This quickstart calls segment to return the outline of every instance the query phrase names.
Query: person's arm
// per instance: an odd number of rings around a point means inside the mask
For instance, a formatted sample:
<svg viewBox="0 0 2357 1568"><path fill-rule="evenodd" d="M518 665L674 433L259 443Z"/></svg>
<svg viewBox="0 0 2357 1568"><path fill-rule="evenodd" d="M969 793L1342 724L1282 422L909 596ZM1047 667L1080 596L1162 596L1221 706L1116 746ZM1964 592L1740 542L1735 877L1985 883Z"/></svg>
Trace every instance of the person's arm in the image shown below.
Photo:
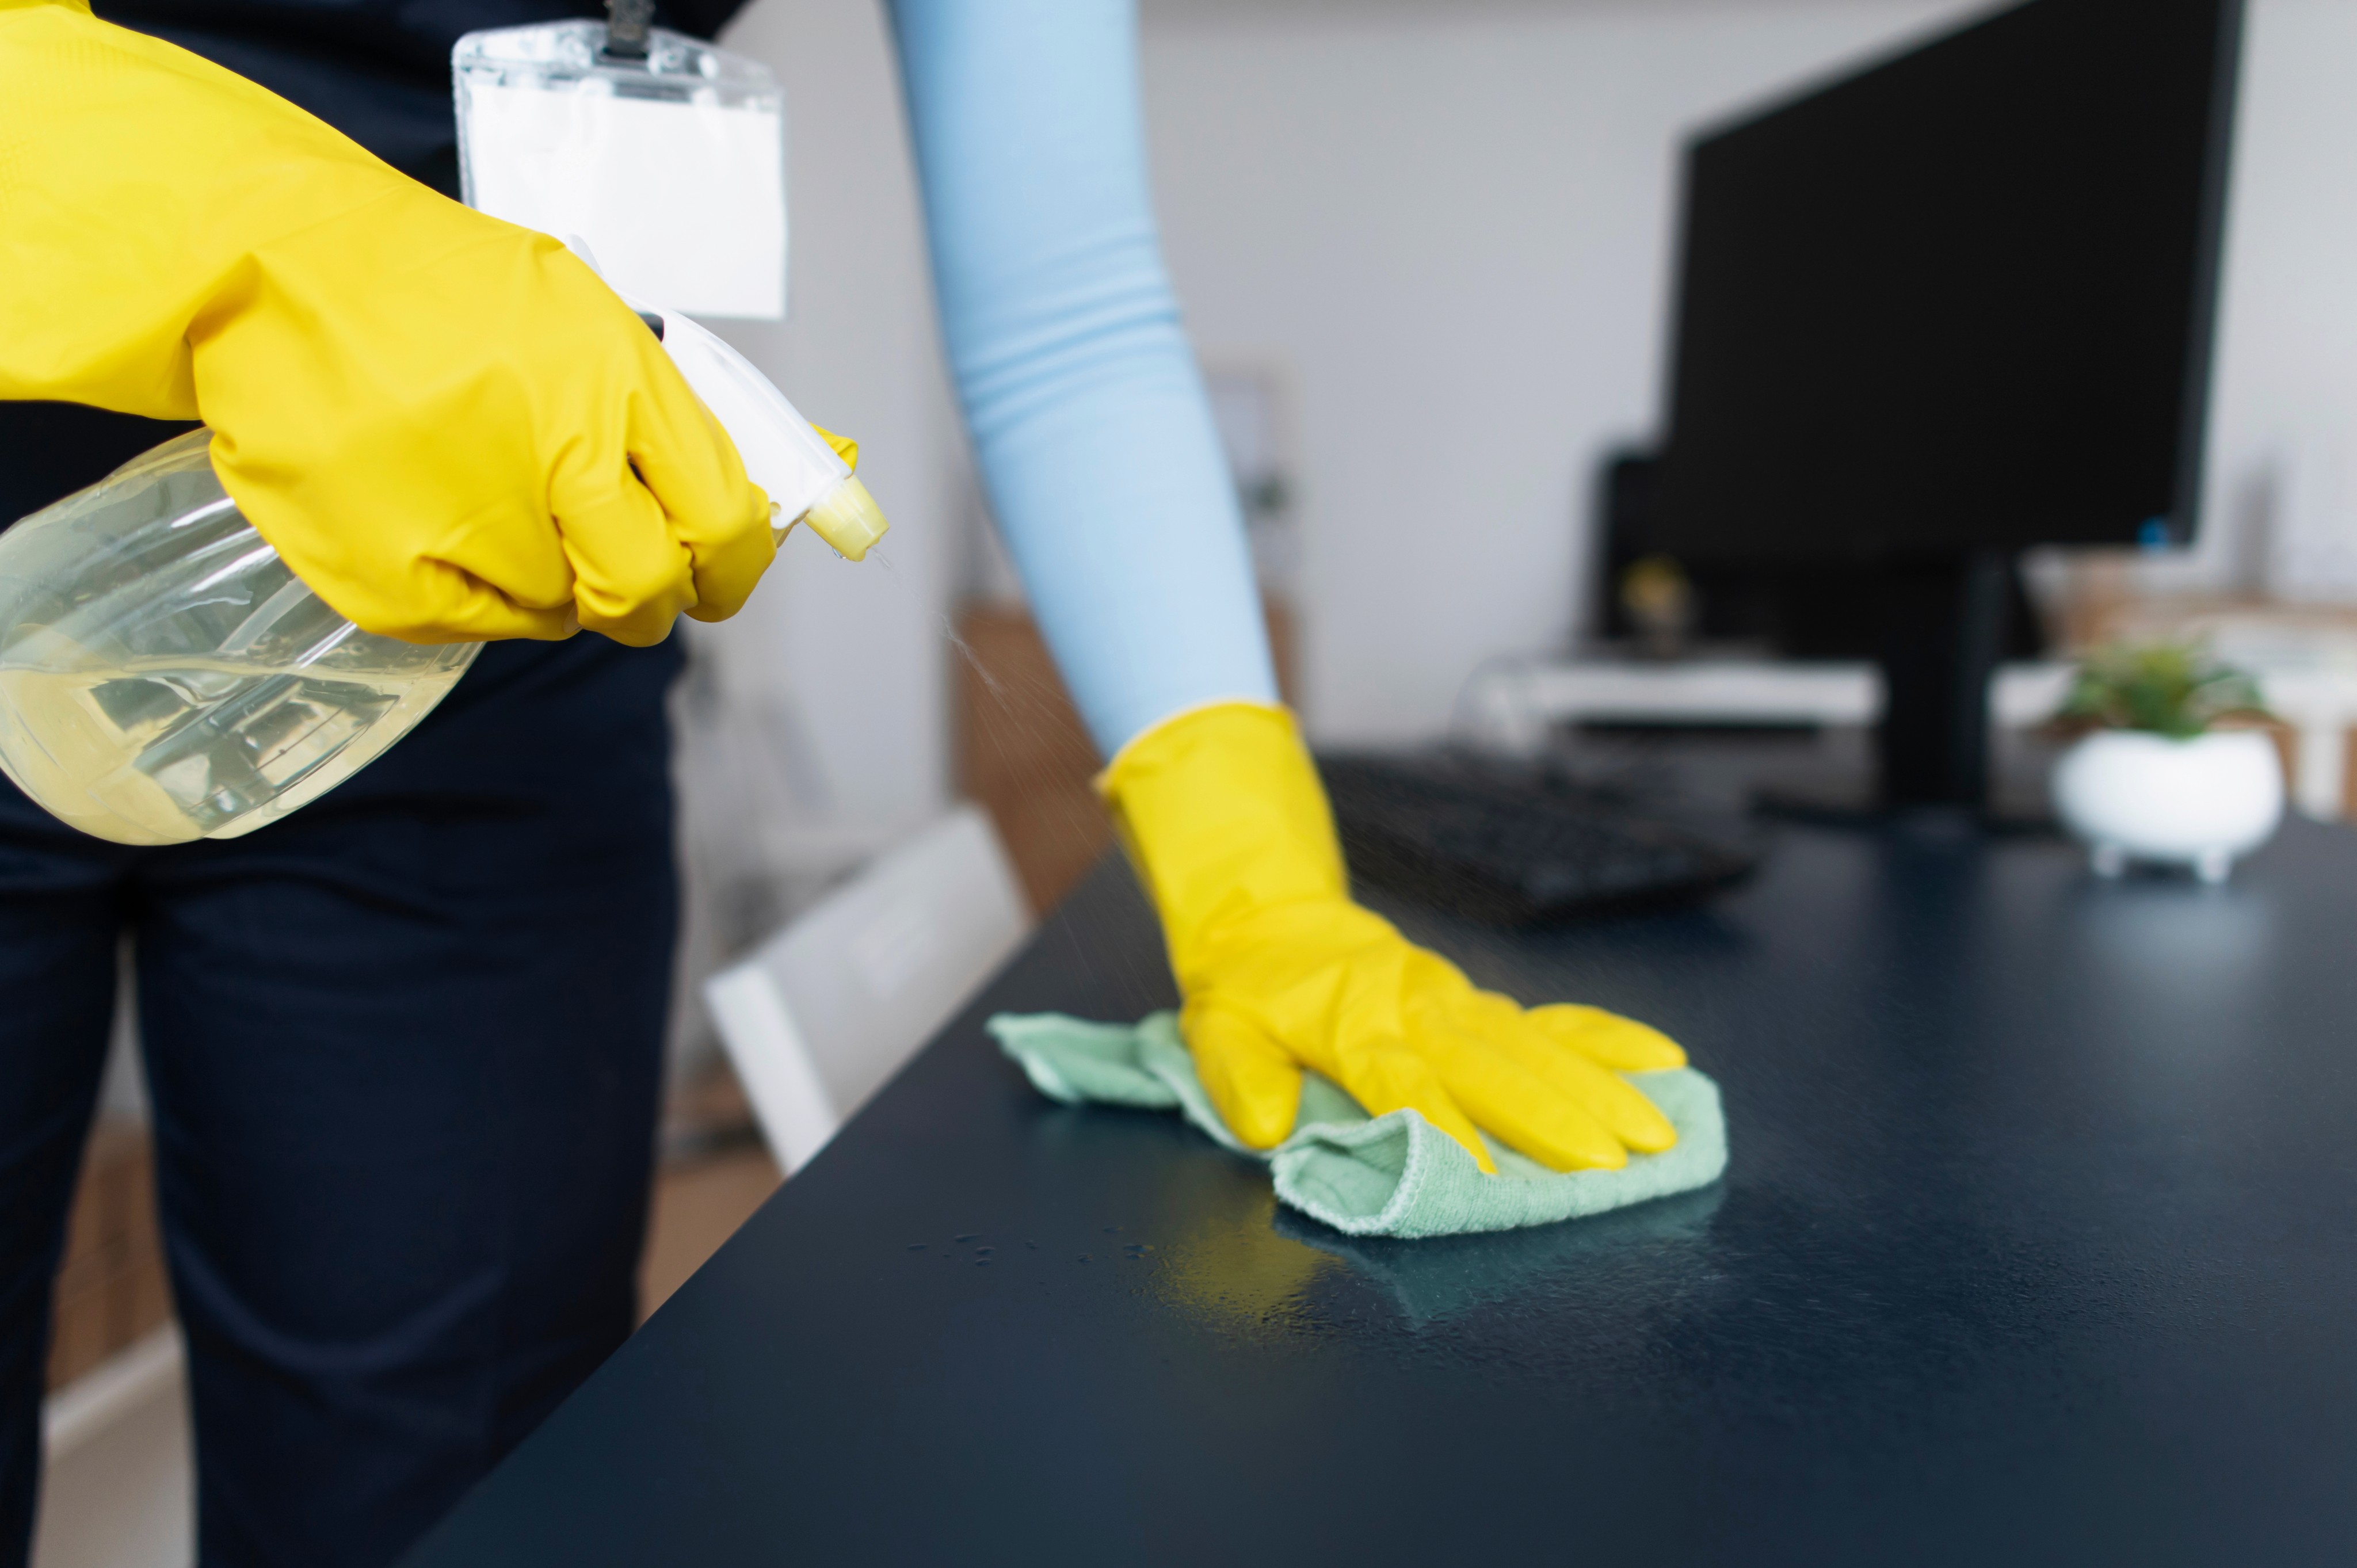
<svg viewBox="0 0 2357 1568"><path fill-rule="evenodd" d="M1337 1080L1372 1113L1413 1108L1494 1169L1479 1127L1552 1167L1611 1166L1675 1142L1670 1122L1618 1073L1677 1067L1684 1053L1652 1029L1587 1007L1523 1007L1471 986L1461 973L1351 901L1324 792L1290 715L1278 705L1238 509L1161 259L1148 196L1132 0L891 0L949 354L996 513L1049 644L1109 766L1102 784L1131 857L1158 909L1185 1003L1181 1026L1207 1090L1239 1138L1268 1148L1293 1130L1305 1066Z"/></svg>
<svg viewBox="0 0 2357 1568"><path fill-rule="evenodd" d="M1272 704L1278 700L1241 516L1162 258L1148 192L1131 6L1088 0L895 0L892 8L923 191L944 338L990 499L1039 623L1098 746L1108 757L1156 722L1184 709L1231 698Z"/></svg>
<svg viewBox="0 0 2357 1568"><path fill-rule="evenodd" d="M555 241L473 212L399 174L321 122L233 73L176 47L92 18L85 0L0 0L0 399L65 401L211 426L213 467L248 520L327 602L366 629L423 641L565 636L583 626L635 644L660 640L680 612L716 620L740 606L773 554L766 497L747 480L735 448L633 313Z"/></svg>

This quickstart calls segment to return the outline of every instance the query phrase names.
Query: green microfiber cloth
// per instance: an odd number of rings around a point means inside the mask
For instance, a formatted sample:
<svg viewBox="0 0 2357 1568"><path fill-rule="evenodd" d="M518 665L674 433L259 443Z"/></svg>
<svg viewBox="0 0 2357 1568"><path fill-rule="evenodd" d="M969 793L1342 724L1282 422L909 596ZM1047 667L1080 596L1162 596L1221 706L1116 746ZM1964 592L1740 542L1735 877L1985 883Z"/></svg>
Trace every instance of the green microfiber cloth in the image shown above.
<svg viewBox="0 0 2357 1568"><path fill-rule="evenodd" d="M1634 1155L1622 1170L1555 1173L1492 1141L1487 1141L1500 1174L1484 1174L1468 1152L1410 1109L1371 1119L1345 1091L1316 1073L1307 1074L1295 1132L1272 1153L1247 1149L1230 1133L1201 1087L1172 1014L1163 1011L1131 1026L1096 1024L1053 1014L993 1016L986 1026L1039 1090L1058 1101L1180 1112L1198 1128L1236 1153L1270 1163L1279 1200L1348 1235L1419 1238L1518 1229L1593 1215L1706 1186L1718 1178L1727 1162L1724 1120L1716 1083L1691 1068L1631 1077L1673 1122L1680 1141L1664 1154Z"/></svg>

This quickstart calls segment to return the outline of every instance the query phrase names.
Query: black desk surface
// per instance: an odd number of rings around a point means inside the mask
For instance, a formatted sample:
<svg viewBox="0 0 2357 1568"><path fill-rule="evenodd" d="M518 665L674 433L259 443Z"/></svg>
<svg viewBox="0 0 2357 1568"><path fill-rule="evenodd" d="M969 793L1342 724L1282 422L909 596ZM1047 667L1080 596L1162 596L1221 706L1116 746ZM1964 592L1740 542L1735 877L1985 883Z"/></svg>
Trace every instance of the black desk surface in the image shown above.
<svg viewBox="0 0 2357 1568"><path fill-rule="evenodd" d="M827 1563L1629 1562L1701 1563L2347 1563L2357 1547L2357 833L2295 822L2224 890L2162 880L2099 885L2060 842L1789 830L1760 879L1708 908L1523 938L1404 914L1480 981L1528 999L1588 999L1660 1023L1725 1086L1733 1163L1720 1187L1615 1216L1501 1238L1357 1245L1273 1210L1265 1177L1165 1117L1048 1104L986 1043L979 1021L998 1008L1128 1017L1170 1000L1152 923L1119 870L1101 872L1014 966L422 1546L414 1567Z"/></svg>

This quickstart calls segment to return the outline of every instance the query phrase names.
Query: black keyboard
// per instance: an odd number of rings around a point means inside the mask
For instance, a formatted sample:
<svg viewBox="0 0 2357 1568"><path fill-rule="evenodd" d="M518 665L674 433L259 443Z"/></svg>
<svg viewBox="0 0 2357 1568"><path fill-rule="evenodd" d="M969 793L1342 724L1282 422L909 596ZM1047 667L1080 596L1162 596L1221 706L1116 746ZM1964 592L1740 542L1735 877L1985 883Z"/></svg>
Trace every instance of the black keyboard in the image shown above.
<svg viewBox="0 0 2357 1568"><path fill-rule="evenodd" d="M1413 757L1327 757L1319 759L1352 875L1369 885L1442 906L1457 913L1501 923L1525 924L1691 898L1742 877L1757 865L1757 854L1732 833L1715 834L1652 816L1540 773L1443 756Z"/></svg>

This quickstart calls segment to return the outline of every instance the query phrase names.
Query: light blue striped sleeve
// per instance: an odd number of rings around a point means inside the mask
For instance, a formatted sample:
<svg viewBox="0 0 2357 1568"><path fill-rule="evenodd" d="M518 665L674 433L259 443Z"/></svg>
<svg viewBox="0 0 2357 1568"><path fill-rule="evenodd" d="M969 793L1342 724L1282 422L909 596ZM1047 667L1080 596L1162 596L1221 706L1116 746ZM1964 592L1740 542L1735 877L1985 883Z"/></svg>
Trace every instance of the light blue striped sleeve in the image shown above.
<svg viewBox="0 0 2357 1568"><path fill-rule="evenodd" d="M1096 744L1105 755L1171 713L1221 699L1277 700L1240 511L1160 252L1147 182L1134 0L889 0L927 216L942 332L990 500L1042 630Z"/></svg>

